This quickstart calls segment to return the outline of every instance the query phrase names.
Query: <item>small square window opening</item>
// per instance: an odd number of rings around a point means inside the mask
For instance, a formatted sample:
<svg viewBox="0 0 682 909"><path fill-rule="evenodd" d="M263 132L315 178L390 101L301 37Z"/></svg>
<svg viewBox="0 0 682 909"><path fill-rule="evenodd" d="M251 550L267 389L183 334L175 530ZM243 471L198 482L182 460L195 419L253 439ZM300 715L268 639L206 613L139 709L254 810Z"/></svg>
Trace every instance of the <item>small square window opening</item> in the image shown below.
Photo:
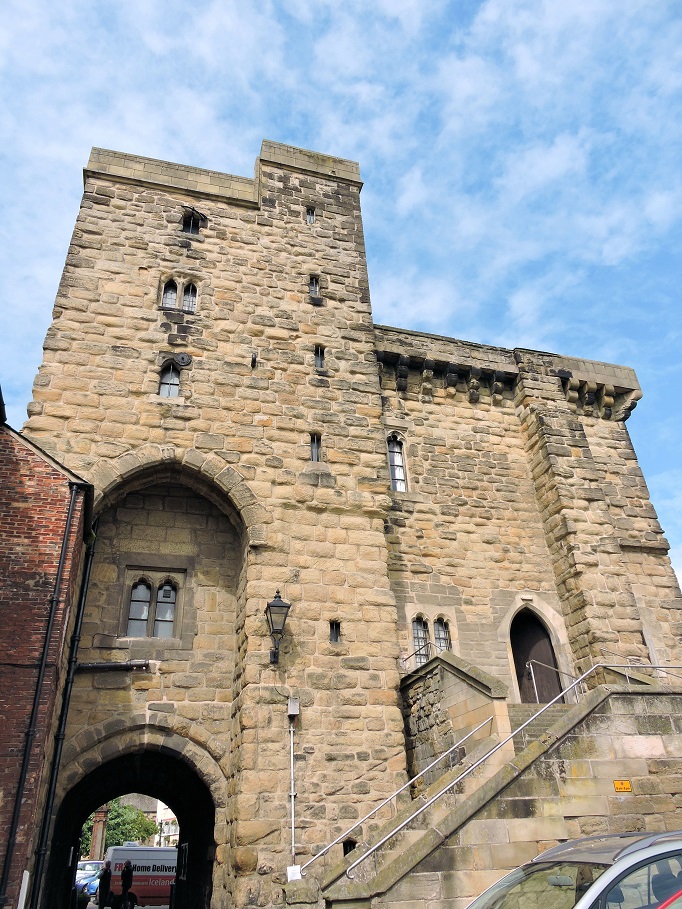
<svg viewBox="0 0 682 909"><path fill-rule="evenodd" d="M338 643L340 640L340 622L336 620L331 620L329 624L330 630L329 639L331 643Z"/></svg>
<svg viewBox="0 0 682 909"><path fill-rule="evenodd" d="M183 232L196 235L199 234L202 223L205 220L197 210L192 209L185 212L183 217L182 228Z"/></svg>
<svg viewBox="0 0 682 909"><path fill-rule="evenodd" d="M311 433L310 438L310 458L311 462L321 462L321 434L317 433Z"/></svg>
<svg viewBox="0 0 682 909"><path fill-rule="evenodd" d="M314 353L315 361L315 367L318 369L324 369L325 365L325 348L320 345L316 345Z"/></svg>

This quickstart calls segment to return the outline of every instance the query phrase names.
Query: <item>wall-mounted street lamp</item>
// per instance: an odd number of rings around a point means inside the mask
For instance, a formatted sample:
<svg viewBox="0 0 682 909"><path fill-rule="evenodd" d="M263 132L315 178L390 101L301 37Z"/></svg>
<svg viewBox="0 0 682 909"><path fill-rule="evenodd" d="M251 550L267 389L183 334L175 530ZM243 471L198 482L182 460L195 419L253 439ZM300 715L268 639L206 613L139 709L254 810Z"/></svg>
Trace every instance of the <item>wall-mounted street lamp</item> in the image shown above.
<svg viewBox="0 0 682 909"><path fill-rule="evenodd" d="M270 651L270 664L277 664L279 657L279 649L288 613L290 609L290 605L281 599L280 592L281 591L277 590L274 599L267 603L265 613L267 620L270 633L273 640L274 647Z"/></svg>

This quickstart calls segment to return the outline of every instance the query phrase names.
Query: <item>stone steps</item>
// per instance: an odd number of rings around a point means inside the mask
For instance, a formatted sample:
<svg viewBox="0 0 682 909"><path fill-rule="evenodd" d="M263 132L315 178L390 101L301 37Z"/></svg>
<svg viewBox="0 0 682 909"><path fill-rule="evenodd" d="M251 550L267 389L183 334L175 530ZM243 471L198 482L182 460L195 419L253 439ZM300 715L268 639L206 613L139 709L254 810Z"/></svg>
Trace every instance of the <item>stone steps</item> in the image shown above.
<svg viewBox="0 0 682 909"><path fill-rule="evenodd" d="M580 719L566 716L576 705L557 704L550 708L510 743L447 794L443 796L351 873L353 877L348 881L340 866L329 870L321 882L321 888L328 905L343 900L342 894L381 888L383 880L401 873L396 870L426 858L436 846L444 831L453 825L453 817L461 818L456 825L465 823L468 815L477 811L489 800L494 790L499 801L506 802L504 791L508 779L519 771L509 766L509 762L522 765L528 761L531 765L536 758L535 747L529 750L530 746L564 717L571 724ZM375 841L388 831L389 826L394 829L427 799L456 779L467 765L471 765L496 742L498 736L492 736L456 767L442 774L439 780L402 808L381 833L371 838ZM512 732L543 708L542 704L508 705ZM509 802L509 817L522 817L524 808L517 799ZM361 844L360 853L365 852L366 844Z"/></svg>
<svg viewBox="0 0 682 909"><path fill-rule="evenodd" d="M556 704L548 709L517 736L514 740L517 750L524 748L548 731L561 717L566 715L576 705L570 704ZM513 732L546 706L542 704L509 704L508 710L510 725Z"/></svg>

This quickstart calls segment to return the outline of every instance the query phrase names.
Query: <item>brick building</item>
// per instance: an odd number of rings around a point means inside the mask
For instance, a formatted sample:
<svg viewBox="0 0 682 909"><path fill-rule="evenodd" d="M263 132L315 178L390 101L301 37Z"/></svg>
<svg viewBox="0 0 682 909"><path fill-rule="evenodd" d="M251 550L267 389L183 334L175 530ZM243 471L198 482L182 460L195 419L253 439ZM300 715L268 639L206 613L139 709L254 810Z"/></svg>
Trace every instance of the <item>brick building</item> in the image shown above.
<svg viewBox="0 0 682 909"><path fill-rule="evenodd" d="M76 675L53 814L49 888L63 893L68 851L86 814L108 799L133 790L164 800L177 816L188 862L178 881L177 906L269 906L288 901L378 901L392 886L408 888L388 901L462 903L481 883L463 863L455 888L431 898L402 879L421 881L418 863L444 843L408 840L397 871L355 890L342 888L330 867L358 842L368 842L388 820L387 810L343 835L431 758L488 719L491 723L460 749L460 757L509 732L515 706L548 699L594 664L638 662L640 690L662 698L660 671L640 667L680 663L680 590L624 423L642 394L632 369L527 350L508 350L376 325L372 320L359 201L361 184L357 164L264 141L253 180L95 149L85 170L85 189L25 427L25 435L94 486L99 527L78 658L98 669ZM520 831L505 820L495 829L505 847L487 857L487 879L551 840L618 823L606 798L590 821L535 817ZM500 802L508 780L495 789L492 762L486 802L449 827L447 847L471 863L478 812ZM278 591L291 606L276 664L264 609ZM678 824L674 779L665 812L640 810L632 824ZM610 700L599 687L561 734L572 733ZM337 836L342 840L300 880L287 884L286 866L302 865ZM597 672L588 684L611 680L632 687L633 672ZM632 766L646 780L661 768ZM130 661L147 661L147 669L133 673ZM634 729L627 747L642 748ZM480 847L491 848L484 824Z"/></svg>
<svg viewBox="0 0 682 909"><path fill-rule="evenodd" d="M77 613L80 571L92 504L92 489L82 480L5 423L4 407L0 406L0 576L2 580L2 624L0 628L0 839L0 905L15 905L24 871L33 865L33 852L38 846L46 801L61 703L60 695L67 672L69 636Z"/></svg>

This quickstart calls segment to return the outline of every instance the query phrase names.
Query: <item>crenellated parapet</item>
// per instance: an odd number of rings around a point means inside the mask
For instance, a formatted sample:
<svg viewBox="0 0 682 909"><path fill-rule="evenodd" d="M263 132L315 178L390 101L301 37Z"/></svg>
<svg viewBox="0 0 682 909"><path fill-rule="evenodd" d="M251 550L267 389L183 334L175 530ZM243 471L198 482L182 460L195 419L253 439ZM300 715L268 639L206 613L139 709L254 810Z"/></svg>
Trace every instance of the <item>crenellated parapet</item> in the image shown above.
<svg viewBox="0 0 682 909"><path fill-rule="evenodd" d="M551 398L555 391L567 401L572 414L618 422L627 420L641 398L642 393L634 371L628 367L522 349L511 350L432 335L375 325L376 357L384 385L389 386L402 395L416 394L421 400L430 400L438 390L444 391L447 397L455 396L474 405L481 403L499 407L512 400L521 365L527 373L536 373L554 381L550 382Z"/></svg>

